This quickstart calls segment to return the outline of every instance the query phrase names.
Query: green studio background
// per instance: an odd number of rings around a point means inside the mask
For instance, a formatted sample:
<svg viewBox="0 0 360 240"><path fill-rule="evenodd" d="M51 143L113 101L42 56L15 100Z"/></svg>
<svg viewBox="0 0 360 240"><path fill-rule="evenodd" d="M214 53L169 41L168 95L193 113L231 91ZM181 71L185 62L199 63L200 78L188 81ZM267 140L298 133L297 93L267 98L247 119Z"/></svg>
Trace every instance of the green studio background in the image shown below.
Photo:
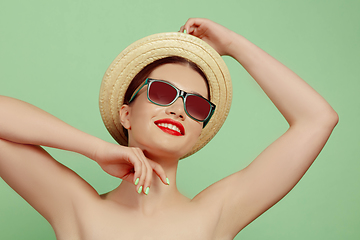
<svg viewBox="0 0 360 240"><path fill-rule="evenodd" d="M82 0L44 1L1 1L0 6L0 94L22 99L47 111L79 129L108 141L114 142L103 125L98 108L98 95L100 82L105 71L115 57L128 45L136 40L154 33L178 30L189 17L203 17L211 19L243 35L292 69L327 99L340 116L340 121L322 152L301 181L286 197L243 230L235 239L294 239L359 240L360 180L359 120L360 114L359 80L360 48L360 0L292 1L279 0L231 1L188 0L178 1L128 1L118 0L89 1ZM180 163L178 180L181 191L192 197L211 184L246 166L268 145L287 129L287 123L243 68L234 60L229 57L224 57L232 75L234 91L233 104L228 119L220 132L203 150ZM56 239L49 224L5 183L0 180L0 239L12 240L25 239ZM111 190L118 185L119 181L103 172L94 162L80 155L59 150L48 149L57 160L73 169L101 193Z"/></svg>

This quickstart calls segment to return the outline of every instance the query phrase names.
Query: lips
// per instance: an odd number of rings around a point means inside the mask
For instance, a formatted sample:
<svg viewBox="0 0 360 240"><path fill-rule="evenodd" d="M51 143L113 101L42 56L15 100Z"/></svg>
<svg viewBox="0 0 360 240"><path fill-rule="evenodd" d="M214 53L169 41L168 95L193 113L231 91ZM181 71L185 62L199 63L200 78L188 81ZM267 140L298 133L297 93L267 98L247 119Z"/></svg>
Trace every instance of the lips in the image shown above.
<svg viewBox="0 0 360 240"><path fill-rule="evenodd" d="M179 122L169 118L165 118L167 119L162 119L155 121L155 124L163 131L169 134L177 136L181 136L185 134L185 131L183 125Z"/></svg>

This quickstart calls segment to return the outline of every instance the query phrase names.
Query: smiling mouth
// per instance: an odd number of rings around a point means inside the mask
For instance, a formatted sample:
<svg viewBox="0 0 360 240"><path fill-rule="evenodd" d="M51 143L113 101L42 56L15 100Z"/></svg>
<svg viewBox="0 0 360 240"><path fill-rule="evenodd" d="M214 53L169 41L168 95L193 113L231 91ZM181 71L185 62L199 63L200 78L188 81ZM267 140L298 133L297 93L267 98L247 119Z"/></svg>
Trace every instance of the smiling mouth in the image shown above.
<svg viewBox="0 0 360 240"><path fill-rule="evenodd" d="M167 119L162 119L164 120L159 120L154 123L163 131L169 134L177 136L181 136L184 135L184 130L183 126L179 123L173 120Z"/></svg>

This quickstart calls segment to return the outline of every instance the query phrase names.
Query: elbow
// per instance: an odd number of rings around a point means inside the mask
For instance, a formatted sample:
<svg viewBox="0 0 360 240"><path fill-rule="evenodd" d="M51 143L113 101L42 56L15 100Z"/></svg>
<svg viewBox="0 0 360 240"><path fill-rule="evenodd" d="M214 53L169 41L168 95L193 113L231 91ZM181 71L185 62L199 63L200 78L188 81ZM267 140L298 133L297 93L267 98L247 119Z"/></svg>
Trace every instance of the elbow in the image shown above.
<svg viewBox="0 0 360 240"><path fill-rule="evenodd" d="M325 112L323 112L319 118L319 120L318 122L324 127L332 131L338 123L339 121L339 117L336 111L331 108L331 109Z"/></svg>
<svg viewBox="0 0 360 240"><path fill-rule="evenodd" d="M300 121L297 121L291 124L290 123L290 127L294 126L298 126L300 125L304 126L308 128L317 129L321 129L332 132L332 131L335 127L339 121L339 117L336 111L335 111L330 107L331 108L323 109L304 118Z"/></svg>
<svg viewBox="0 0 360 240"><path fill-rule="evenodd" d="M338 124L339 120L339 116L335 110L332 110L331 116L329 116L329 120L330 124L332 127L332 128L336 128L334 127Z"/></svg>

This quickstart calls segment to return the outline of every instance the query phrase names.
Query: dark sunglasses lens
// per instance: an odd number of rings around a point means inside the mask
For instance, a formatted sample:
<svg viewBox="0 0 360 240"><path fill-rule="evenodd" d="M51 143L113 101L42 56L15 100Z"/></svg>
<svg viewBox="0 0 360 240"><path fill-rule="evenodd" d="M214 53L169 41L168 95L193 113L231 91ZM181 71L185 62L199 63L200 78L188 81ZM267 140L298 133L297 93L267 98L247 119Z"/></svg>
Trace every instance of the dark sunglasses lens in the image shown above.
<svg viewBox="0 0 360 240"><path fill-rule="evenodd" d="M177 91L170 85L163 82L152 82L150 86L149 93L148 92L150 100L158 104L163 105L167 105L171 103L175 98L177 94Z"/></svg>
<svg viewBox="0 0 360 240"><path fill-rule="evenodd" d="M205 120L208 116L210 112L211 108L209 102L202 98L198 96L194 95L188 95L186 101L186 109L189 115L190 115L194 118L201 121Z"/></svg>

